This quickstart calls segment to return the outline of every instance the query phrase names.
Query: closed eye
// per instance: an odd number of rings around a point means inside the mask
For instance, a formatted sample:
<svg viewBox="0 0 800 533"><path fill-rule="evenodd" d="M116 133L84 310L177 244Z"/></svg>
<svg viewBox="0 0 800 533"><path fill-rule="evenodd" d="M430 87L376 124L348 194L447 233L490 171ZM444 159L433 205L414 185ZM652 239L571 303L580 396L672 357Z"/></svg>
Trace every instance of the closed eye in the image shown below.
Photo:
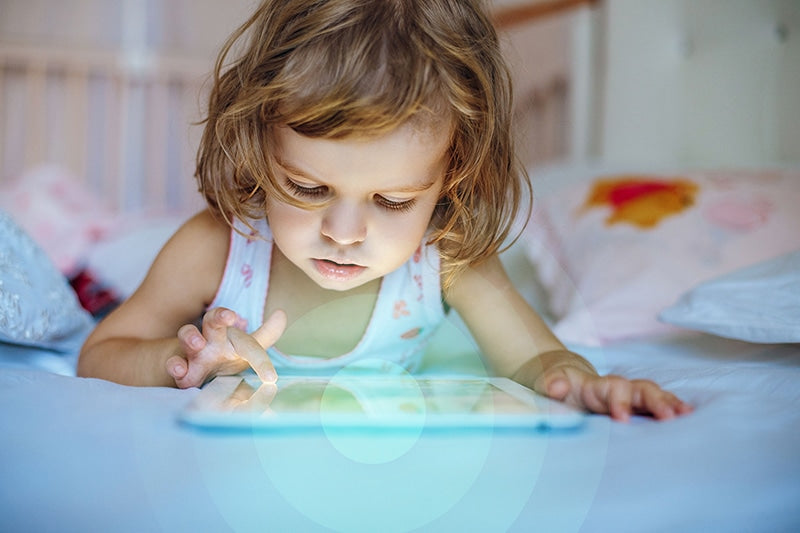
<svg viewBox="0 0 800 533"><path fill-rule="evenodd" d="M301 184L287 177L286 182L286 186L290 193L299 198L304 198L314 200L322 200L328 195L330 191L329 187L324 185L310 186ZM389 211L400 212L404 212L413 208L416 203L416 198L405 200L393 200L381 195L375 195L374 200L377 205Z"/></svg>
<svg viewBox="0 0 800 533"><path fill-rule="evenodd" d="M286 179L286 185L290 192L296 196L310 198L320 198L324 196L328 193L328 186L308 186L302 185L290 179Z"/></svg>
<svg viewBox="0 0 800 533"><path fill-rule="evenodd" d="M413 208L416 202L414 198L407 200L400 201L392 200L380 195L375 195L375 202L380 206L388 210L402 212L407 211Z"/></svg>

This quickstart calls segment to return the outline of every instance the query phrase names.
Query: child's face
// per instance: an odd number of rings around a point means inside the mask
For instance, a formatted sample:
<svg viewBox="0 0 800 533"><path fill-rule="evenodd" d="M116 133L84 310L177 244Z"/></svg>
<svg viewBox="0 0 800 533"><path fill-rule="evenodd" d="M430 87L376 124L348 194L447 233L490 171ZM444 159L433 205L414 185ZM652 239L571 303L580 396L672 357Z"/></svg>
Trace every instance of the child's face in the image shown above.
<svg viewBox="0 0 800 533"><path fill-rule="evenodd" d="M309 209L299 208L275 198L267 199L267 217L277 246L285 257L323 288L344 291L381 277L396 269L412 256L422 241L442 189L447 162L448 130L445 126L431 130L418 130L407 124L384 136L366 139L331 140L305 137L288 128L280 128L277 133L279 169L278 181L290 195L315 206Z"/></svg>

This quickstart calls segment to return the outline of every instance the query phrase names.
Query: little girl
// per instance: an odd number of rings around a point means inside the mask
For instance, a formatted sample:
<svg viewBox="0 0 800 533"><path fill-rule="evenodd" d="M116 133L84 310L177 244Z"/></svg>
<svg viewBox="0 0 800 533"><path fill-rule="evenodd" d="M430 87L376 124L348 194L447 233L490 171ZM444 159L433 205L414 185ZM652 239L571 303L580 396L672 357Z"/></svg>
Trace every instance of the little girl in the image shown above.
<svg viewBox="0 0 800 533"><path fill-rule="evenodd" d="M592 365L563 346L511 285L497 254L530 190L525 175L516 165L510 132L512 108L509 77L491 21L476 0L264 0L250 19L227 41L218 59L195 175L209 208L188 221L162 249L138 291L97 326L83 346L78 373L130 384L197 387L217 375L233 374L252 367L264 382L277 380L277 371L314 369L331 372L378 358L413 371L427 340L450 307L456 310L470 329L492 371L552 397L624 421L637 412L664 419L690 412L690 407L652 382L597 375Z"/></svg>

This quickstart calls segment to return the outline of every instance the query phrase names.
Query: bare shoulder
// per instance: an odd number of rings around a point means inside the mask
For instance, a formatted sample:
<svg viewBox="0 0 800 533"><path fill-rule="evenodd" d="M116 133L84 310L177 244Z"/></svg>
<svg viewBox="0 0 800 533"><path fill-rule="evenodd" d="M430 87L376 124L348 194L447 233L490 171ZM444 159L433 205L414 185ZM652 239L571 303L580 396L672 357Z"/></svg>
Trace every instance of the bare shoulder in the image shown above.
<svg viewBox="0 0 800 533"><path fill-rule="evenodd" d="M142 288L147 288L151 283L161 287L170 283L183 288L207 294L208 298L212 297L222 276L227 259L231 229L226 223L218 219L207 210L205 210L195 215L182 225L163 247L153 264Z"/></svg>
<svg viewBox="0 0 800 533"><path fill-rule="evenodd" d="M231 228L228 224L216 217L206 209L198 213L184 223L167 242L162 251L175 252L180 254L191 253L218 255L220 251L227 253L230 237Z"/></svg>
<svg viewBox="0 0 800 533"><path fill-rule="evenodd" d="M192 245L197 243L196 240L208 240L208 245L228 246L231 228L228 224L221 220L206 209L196 214L189 219L179 228L170 241L175 241L181 245Z"/></svg>

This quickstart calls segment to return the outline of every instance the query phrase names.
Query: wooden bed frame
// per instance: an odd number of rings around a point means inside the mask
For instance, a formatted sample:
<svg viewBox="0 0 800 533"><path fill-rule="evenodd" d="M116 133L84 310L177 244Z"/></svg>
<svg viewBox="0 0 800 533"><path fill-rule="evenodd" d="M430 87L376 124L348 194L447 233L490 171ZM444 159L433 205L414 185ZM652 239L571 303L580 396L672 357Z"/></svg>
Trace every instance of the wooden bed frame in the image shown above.
<svg viewBox="0 0 800 533"><path fill-rule="evenodd" d="M196 58L81 49L0 43L0 186L41 164L55 164L91 188L116 212L183 210L201 205L193 177L195 152L201 129L197 124L201 114L204 90L212 65ZM540 79L522 81L517 92L517 120L521 130L521 156L527 166L562 158L567 151L567 103L569 87L568 65L563 65ZM579 6L592 4L593 0L499 0L493 16L509 47L524 47L531 25ZM525 62L527 51L516 49L517 58Z"/></svg>
<svg viewBox="0 0 800 533"><path fill-rule="evenodd" d="M196 128L190 125L199 119L199 96L209 67L187 58L162 57L136 58L109 52L2 45L0 49L0 101L4 110L0 116L0 179L11 179L40 164L49 163L61 166L101 195L114 209L127 210L146 206L155 210L184 207L194 194L191 180ZM185 183L176 182L176 176L186 176Z"/></svg>

